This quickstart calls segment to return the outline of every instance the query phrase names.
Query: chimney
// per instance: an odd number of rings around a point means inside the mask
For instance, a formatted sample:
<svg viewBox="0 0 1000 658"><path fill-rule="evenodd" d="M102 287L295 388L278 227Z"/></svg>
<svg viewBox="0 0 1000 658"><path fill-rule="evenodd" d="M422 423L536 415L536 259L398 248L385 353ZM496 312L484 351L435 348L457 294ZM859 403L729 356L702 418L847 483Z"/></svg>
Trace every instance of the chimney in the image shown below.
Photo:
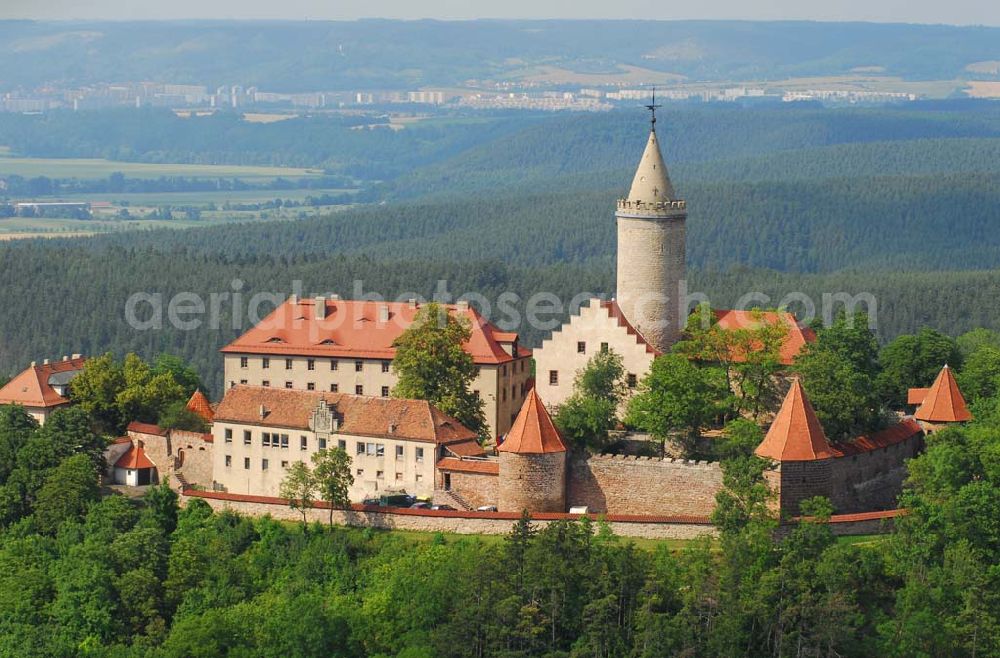
<svg viewBox="0 0 1000 658"><path fill-rule="evenodd" d="M43 360L43 365L49 365L50 361L47 357L46 359Z"/></svg>
<svg viewBox="0 0 1000 658"><path fill-rule="evenodd" d="M467 312L469 309L469 302L466 300L460 300L456 302L456 307L459 312Z"/></svg>
<svg viewBox="0 0 1000 658"><path fill-rule="evenodd" d="M331 293L328 298L332 301L338 301L341 299L339 294Z"/></svg>
<svg viewBox="0 0 1000 658"><path fill-rule="evenodd" d="M69 361L69 356L65 355L62 357L62 361L64 362Z"/></svg>
<svg viewBox="0 0 1000 658"><path fill-rule="evenodd" d="M314 301L315 313L315 319L322 320L326 318L326 298L322 296L317 296Z"/></svg>
<svg viewBox="0 0 1000 658"><path fill-rule="evenodd" d="M410 298L407 303L410 308L415 309L418 307L418 303L416 299L414 298Z"/></svg>
<svg viewBox="0 0 1000 658"><path fill-rule="evenodd" d="M296 305L299 303L299 295L294 293L290 295L289 300L291 304Z"/></svg>
<svg viewBox="0 0 1000 658"><path fill-rule="evenodd" d="M31 368L33 368L37 367L37 363L36 361L32 361L30 365Z"/></svg>
<svg viewBox="0 0 1000 658"><path fill-rule="evenodd" d="M380 304L378 307L378 321L381 323L387 323L389 320L389 307L385 304Z"/></svg>
<svg viewBox="0 0 1000 658"><path fill-rule="evenodd" d="M79 353L74 353L71 358L75 360L78 359L82 358L82 355Z"/></svg>

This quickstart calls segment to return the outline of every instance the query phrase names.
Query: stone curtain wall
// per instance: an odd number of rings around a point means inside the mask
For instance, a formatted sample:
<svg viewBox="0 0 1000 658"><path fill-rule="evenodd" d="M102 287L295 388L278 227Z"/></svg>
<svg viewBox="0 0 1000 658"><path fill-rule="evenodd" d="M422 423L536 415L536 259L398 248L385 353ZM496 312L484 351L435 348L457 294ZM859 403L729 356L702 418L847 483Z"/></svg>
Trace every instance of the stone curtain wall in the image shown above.
<svg viewBox="0 0 1000 658"><path fill-rule="evenodd" d="M923 437L918 435L905 441L883 448L853 456L847 456L832 460L830 477L831 489L829 494L836 513L845 513L892 509L897 506L897 500L908 472L904 462L920 453L923 447Z"/></svg>
<svg viewBox="0 0 1000 658"><path fill-rule="evenodd" d="M175 469L186 481L190 485L198 485L208 489L212 488L213 480L213 442L205 441L202 434L177 430L171 430L170 437L172 447L176 456Z"/></svg>
<svg viewBox="0 0 1000 658"><path fill-rule="evenodd" d="M617 455L598 455L589 459L571 458L568 465L567 506L587 506L592 513L643 515L671 515L708 517L714 509L716 493L722 488L722 473L718 463L696 462L668 458L664 459Z"/></svg>
<svg viewBox="0 0 1000 658"><path fill-rule="evenodd" d="M496 474L469 473L450 471L451 490L457 493L468 504L474 508L482 506L489 506L498 505L499 495L498 488L499 478ZM439 473L440 482L438 488L443 490L443 474Z"/></svg>

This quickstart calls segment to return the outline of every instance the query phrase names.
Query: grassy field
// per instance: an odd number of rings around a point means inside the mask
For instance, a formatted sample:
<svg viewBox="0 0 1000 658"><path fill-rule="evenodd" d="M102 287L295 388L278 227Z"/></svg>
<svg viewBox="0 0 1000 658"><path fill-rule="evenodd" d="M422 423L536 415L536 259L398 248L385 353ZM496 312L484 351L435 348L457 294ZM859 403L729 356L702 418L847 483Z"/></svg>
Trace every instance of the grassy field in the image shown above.
<svg viewBox="0 0 1000 658"><path fill-rule="evenodd" d="M15 157L5 154L0 157L0 175L17 175L25 177L36 177L94 179L105 178L117 172L136 178L183 177L194 178L235 178L251 181L270 180L279 177L294 179L321 176L322 170L286 167L189 164L153 164L113 161L100 159L44 158L29 158Z"/></svg>
<svg viewBox="0 0 1000 658"><path fill-rule="evenodd" d="M220 191L164 192L132 193L100 193L72 195L71 201L110 201L116 205L143 206L183 205L202 206L212 203L219 205L226 203L261 203L279 198L284 200L303 201L308 197L317 197L326 194L335 195L356 190L348 189L319 189L307 190L296 189L292 190L254 190Z"/></svg>

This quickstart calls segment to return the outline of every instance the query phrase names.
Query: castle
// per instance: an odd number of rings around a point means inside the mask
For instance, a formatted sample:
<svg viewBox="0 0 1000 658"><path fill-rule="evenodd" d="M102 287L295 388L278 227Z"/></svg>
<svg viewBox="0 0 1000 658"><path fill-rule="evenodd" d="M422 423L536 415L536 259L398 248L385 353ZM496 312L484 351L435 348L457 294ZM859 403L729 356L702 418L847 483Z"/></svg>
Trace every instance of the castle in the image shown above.
<svg viewBox="0 0 1000 658"><path fill-rule="evenodd" d="M211 435L173 437L149 427L132 427L115 454L127 478L133 468L161 468L155 454L180 481L227 495L276 504L280 484L290 463L308 460L318 450L337 446L351 456L355 482L350 495L354 501L401 489L463 511L482 507L505 513L562 514L575 509L633 519L708 519L723 483L719 463L622 455L589 455L572 452L548 413L568 397L574 376L596 351L612 349L622 356L631 388L678 339L688 312L684 287L686 206L672 186L657 138L654 115L648 140L627 196L617 203L618 252L616 297L609 301L595 299L545 340L534 354L519 345L517 334L501 332L465 304L449 306L447 312L468 317L474 330L466 348L480 368L476 390L484 399L498 449L482 448L472 432L424 401L390 399L392 344L420 309L416 301L400 304L292 297L269 318L223 349L228 390L215 410L202 399L192 399L191 408L213 423ZM952 374L946 365L932 387L909 392L917 413L879 432L840 443L829 441L799 381L794 379L756 454L773 463L767 474L782 514L797 515L804 498L828 496L838 514L892 509L905 477L905 461L921 451L925 434L971 418ZM763 321L785 328L778 358L786 366L815 335L785 312L716 311L718 326L725 330ZM530 383L532 355L536 363L536 385ZM187 456L175 453L183 443Z"/></svg>

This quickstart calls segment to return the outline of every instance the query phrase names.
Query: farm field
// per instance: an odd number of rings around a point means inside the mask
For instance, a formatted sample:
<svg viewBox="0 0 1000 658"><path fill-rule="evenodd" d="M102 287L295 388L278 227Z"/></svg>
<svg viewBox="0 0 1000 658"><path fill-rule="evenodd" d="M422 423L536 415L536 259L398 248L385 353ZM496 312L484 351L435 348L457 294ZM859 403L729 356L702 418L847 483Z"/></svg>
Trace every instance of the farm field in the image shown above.
<svg viewBox="0 0 1000 658"><path fill-rule="evenodd" d="M281 177L293 179L322 176L322 170L289 167L189 164L156 164L80 158L35 158L0 155L0 175L16 175L28 178L33 177L96 179L105 178L118 171L129 177L142 178L177 177L200 178L237 178L243 180L263 181Z"/></svg>
<svg viewBox="0 0 1000 658"><path fill-rule="evenodd" d="M118 205L140 206L193 205L199 206L211 203L218 205L226 203L261 203L276 199L302 201L311 196L316 197L326 194L332 195L355 192L351 189L295 189L291 190L253 190L219 191L115 193L76 194L65 200L94 202L105 201Z"/></svg>

